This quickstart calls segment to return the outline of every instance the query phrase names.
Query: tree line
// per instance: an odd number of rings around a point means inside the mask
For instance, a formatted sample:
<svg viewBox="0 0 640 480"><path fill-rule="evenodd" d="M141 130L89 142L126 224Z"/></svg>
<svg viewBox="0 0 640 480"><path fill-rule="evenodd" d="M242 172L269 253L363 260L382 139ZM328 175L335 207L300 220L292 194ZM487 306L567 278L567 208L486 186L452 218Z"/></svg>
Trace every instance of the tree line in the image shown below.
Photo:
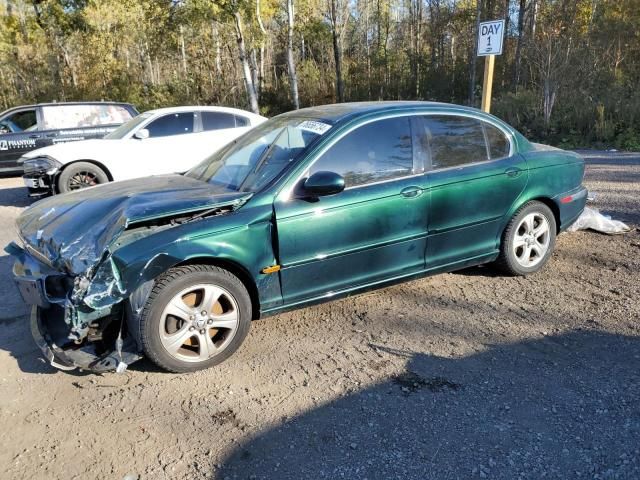
<svg viewBox="0 0 640 480"><path fill-rule="evenodd" d="M640 150L640 91L640 0L115 0L0 0L0 106L6 107L39 101L115 100L132 102L140 109L183 104L214 104L234 106L272 115L295 108L342 101L414 99L441 101L479 106L484 62L475 54L479 21L505 19L504 53L496 59L492 111L532 138L567 146L597 144Z"/></svg>

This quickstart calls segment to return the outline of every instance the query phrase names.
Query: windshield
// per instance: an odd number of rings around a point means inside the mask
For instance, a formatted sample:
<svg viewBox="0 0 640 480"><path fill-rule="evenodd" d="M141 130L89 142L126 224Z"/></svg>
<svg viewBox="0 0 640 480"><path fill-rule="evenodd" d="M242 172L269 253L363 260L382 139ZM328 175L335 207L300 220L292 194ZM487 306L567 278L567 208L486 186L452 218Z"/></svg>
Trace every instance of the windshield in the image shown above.
<svg viewBox="0 0 640 480"><path fill-rule="evenodd" d="M331 125L317 120L288 117L277 117L258 126L225 147L186 173L186 176L220 186L230 190L254 192L259 190L281 174L289 166L307 150L309 146L330 129Z"/></svg>
<svg viewBox="0 0 640 480"><path fill-rule="evenodd" d="M117 128L102 138L109 139L121 139L128 135L131 131L135 129L143 122L148 119L152 115L149 113L143 113L133 118L121 125Z"/></svg>

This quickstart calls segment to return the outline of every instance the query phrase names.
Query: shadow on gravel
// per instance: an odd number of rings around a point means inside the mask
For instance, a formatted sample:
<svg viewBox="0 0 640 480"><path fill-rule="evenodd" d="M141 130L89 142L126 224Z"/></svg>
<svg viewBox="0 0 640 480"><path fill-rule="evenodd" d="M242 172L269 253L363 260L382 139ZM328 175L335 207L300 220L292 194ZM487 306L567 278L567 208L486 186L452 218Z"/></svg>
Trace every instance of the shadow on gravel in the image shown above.
<svg viewBox="0 0 640 480"><path fill-rule="evenodd" d="M503 277L508 276L502 271L498 268L490 264L485 264L483 265L475 266L462 269L450 272L452 274L473 277L479 277L490 278Z"/></svg>
<svg viewBox="0 0 640 480"><path fill-rule="evenodd" d="M640 478L640 338L607 334L594 331L575 331L571 333L513 344L489 346L486 351L462 358L446 358L396 351L372 345L378 356L399 355L407 358L406 370L373 387L354 393L290 419L238 446L212 474L213 478L345 479L544 478Z"/></svg>
<svg viewBox="0 0 640 480"><path fill-rule="evenodd" d="M0 352L4 351L8 352L10 356L16 359L20 371L25 373L48 374L54 374L60 372L46 363L41 353L32 338L29 326L29 317L25 315L23 316L16 316L9 318L0 318Z"/></svg>
<svg viewBox="0 0 640 480"><path fill-rule="evenodd" d="M8 188L0 189L0 207L4 206L17 207L25 207L29 206L33 203L32 199L28 195L26 187L17 187L15 188Z"/></svg>

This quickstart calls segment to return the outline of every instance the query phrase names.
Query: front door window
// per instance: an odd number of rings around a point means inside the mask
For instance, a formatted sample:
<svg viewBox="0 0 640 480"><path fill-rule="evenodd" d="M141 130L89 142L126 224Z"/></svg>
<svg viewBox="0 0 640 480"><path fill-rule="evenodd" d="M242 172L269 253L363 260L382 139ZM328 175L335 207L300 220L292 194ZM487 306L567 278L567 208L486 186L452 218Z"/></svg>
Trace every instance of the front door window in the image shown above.
<svg viewBox="0 0 640 480"><path fill-rule="evenodd" d="M0 120L0 134L15 133L27 132L37 130L37 118L35 109L29 109L16 112Z"/></svg>

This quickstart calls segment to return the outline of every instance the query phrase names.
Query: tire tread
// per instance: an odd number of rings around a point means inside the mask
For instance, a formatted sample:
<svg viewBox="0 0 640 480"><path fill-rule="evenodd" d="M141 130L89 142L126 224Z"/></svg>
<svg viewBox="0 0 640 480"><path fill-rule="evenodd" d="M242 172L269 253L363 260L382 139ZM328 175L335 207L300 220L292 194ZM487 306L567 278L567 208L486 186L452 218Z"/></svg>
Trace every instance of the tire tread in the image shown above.
<svg viewBox="0 0 640 480"><path fill-rule="evenodd" d="M523 211L535 206L543 210L549 220L551 230L553 235L547 256L551 255L555 242L555 217L547 205L537 200L532 200L524 204L515 212L503 232L500 245L500 253L498 257L494 262L496 267L511 276L523 276L538 270L530 272L523 272L522 269L511 256L509 251L510 247L510 240L513 230L519 222L519 217ZM545 265L547 260L545 259L540 265L540 269Z"/></svg>
<svg viewBox="0 0 640 480"><path fill-rule="evenodd" d="M152 322L150 310L153 304L173 282L185 275L196 273L216 273L224 276L242 290L246 292L246 287L235 275L224 269L213 265L195 264L171 268L161 275L156 281L146 301L139 318L137 336L140 340L142 349L150 360L159 367L170 372L177 373L184 373L199 370L203 367L186 366L180 369L166 362L155 350L149 342L150 338L144 333L148 322ZM222 360L228 358L222 353ZM248 293L246 294L249 299Z"/></svg>

